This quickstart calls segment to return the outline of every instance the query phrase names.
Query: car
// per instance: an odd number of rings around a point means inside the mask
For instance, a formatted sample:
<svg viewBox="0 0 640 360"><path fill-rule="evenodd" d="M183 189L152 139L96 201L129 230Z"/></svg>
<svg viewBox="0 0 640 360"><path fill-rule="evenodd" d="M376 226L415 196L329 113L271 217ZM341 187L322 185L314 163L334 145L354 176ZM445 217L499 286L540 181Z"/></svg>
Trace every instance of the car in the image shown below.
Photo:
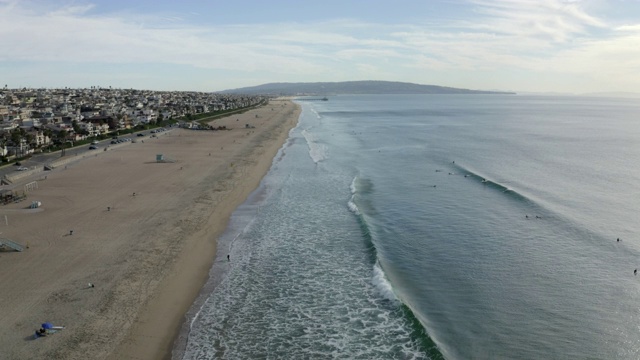
<svg viewBox="0 0 640 360"><path fill-rule="evenodd" d="M93 141L92 140L91 145L96 145L99 143L97 141Z"/></svg>
<svg viewBox="0 0 640 360"><path fill-rule="evenodd" d="M93 150L97 149L97 146L93 145L92 144L89 148L89 150Z"/></svg>
<svg viewBox="0 0 640 360"><path fill-rule="evenodd" d="M21 166L16 169L18 171L25 171L30 170L26 167Z"/></svg>
<svg viewBox="0 0 640 360"><path fill-rule="evenodd" d="M141 137L146 136L142 133L138 133L137 136L139 137Z"/></svg>
<svg viewBox="0 0 640 360"><path fill-rule="evenodd" d="M115 140L113 140L109 143L111 144L115 144L118 142Z"/></svg>

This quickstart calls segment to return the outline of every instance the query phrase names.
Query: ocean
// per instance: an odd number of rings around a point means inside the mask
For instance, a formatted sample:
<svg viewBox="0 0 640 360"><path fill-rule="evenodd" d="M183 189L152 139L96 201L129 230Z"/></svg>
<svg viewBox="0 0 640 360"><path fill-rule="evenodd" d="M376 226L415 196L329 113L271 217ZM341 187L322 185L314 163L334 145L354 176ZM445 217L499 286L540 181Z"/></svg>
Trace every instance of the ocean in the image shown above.
<svg viewBox="0 0 640 360"><path fill-rule="evenodd" d="M298 101L304 111L260 186L233 215L229 227L220 240L210 280L191 311L186 346L173 354L178 359L640 359L640 277L633 274L640 265L640 102L633 99L504 95L357 95L330 97L329 101Z"/></svg>

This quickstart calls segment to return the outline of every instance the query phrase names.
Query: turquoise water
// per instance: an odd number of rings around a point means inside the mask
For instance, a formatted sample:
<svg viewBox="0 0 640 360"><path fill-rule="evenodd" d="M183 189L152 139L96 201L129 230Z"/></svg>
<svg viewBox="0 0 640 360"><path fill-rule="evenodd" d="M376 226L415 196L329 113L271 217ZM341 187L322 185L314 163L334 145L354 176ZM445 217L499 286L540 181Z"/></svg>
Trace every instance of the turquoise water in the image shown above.
<svg viewBox="0 0 640 360"><path fill-rule="evenodd" d="M632 271L640 266L640 224L638 220L640 185L640 127L637 123L640 106L635 100L603 98L461 95L417 95L369 96L335 96L327 102L299 102L304 107L298 127L294 129L259 189L237 210L221 242L210 282L191 312L186 347L174 356L183 359L336 359L527 359L550 358L640 359L640 280Z"/></svg>

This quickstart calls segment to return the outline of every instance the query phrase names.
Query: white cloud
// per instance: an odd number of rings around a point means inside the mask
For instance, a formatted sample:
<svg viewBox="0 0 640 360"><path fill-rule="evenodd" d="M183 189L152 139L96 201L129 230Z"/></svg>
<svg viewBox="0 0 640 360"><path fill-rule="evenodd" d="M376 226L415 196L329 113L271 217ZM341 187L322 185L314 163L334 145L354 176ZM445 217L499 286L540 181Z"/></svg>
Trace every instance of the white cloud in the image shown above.
<svg viewBox="0 0 640 360"><path fill-rule="evenodd" d="M588 13L582 2L550 0L470 0L476 18L445 22L417 24L376 24L354 19L339 19L311 23L241 24L225 26L192 25L176 14L147 15L133 14L98 14L92 5L61 6L54 8L29 7L28 2L0 0L0 61L21 61L101 64L108 63L124 64L135 63L177 64L206 69L234 71L255 79L258 72L268 73L282 81L307 77L309 81L346 76L375 79L381 76L392 79L394 74L411 73L410 81L426 83L435 72L459 72L484 74L495 77L506 71L523 71L532 74L556 74L557 81L561 81L563 73L577 74L601 83L608 79L640 91L639 63L640 24L613 27L604 20ZM465 87L482 88L482 84L471 84ZM512 87L526 88L526 84Z"/></svg>
<svg viewBox="0 0 640 360"><path fill-rule="evenodd" d="M640 24L636 24L634 25L626 25L620 26L614 29L617 31L637 32L640 32Z"/></svg>
<svg viewBox="0 0 640 360"><path fill-rule="evenodd" d="M477 9L478 13L485 15L487 19L477 28L484 30L506 35L525 37L539 37L551 40L555 42L565 42L573 36L587 33L589 27L605 27L605 23L601 20L586 13L577 2L568 3L555 0L473 0L479 6Z"/></svg>

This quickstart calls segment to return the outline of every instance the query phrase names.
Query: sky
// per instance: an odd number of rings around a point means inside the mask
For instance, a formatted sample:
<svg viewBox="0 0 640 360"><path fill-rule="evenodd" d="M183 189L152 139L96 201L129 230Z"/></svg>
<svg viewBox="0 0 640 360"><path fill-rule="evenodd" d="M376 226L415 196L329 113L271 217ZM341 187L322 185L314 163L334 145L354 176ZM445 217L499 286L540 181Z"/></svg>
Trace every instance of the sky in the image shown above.
<svg viewBox="0 0 640 360"><path fill-rule="evenodd" d="M323 82L365 80L398 81L472 89L530 92L588 93L597 92L640 92L640 0L324 0L253 0L200 0L0 0L0 85L12 88L87 88L92 86L160 90L217 91L274 82Z"/></svg>

